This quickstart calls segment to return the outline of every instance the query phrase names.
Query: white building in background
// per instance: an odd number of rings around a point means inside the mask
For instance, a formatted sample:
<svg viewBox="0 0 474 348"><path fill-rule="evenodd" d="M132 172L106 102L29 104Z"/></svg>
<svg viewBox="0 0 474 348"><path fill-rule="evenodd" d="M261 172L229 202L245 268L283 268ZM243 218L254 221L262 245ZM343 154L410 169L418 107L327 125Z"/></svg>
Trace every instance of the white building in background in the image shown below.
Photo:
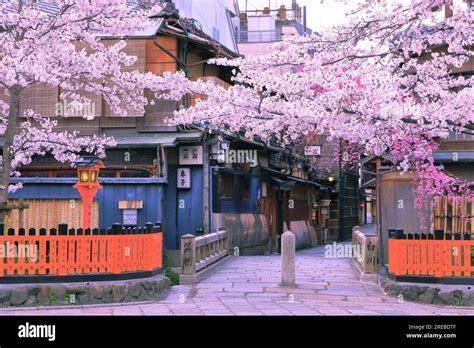
<svg viewBox="0 0 474 348"><path fill-rule="evenodd" d="M268 48L272 43L283 40L284 38L295 35L303 36L312 32L306 25L306 6L301 7L296 0L292 0L290 8L285 4L289 1L272 1L268 3L274 7L263 6L258 8L252 0L240 0L240 25L235 32L240 53L245 56L251 56L260 55L268 53Z"/></svg>
<svg viewBox="0 0 474 348"><path fill-rule="evenodd" d="M172 0L182 17L193 18L200 24L203 31L215 40L234 52L238 54L238 45L235 34L240 25L239 14L239 9L237 0Z"/></svg>

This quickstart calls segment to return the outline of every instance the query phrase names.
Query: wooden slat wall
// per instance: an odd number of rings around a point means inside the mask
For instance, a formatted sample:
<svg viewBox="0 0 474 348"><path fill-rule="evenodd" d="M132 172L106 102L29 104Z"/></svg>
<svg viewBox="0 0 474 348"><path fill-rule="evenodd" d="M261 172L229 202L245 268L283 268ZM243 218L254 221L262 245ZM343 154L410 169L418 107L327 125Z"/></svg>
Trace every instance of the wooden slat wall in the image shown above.
<svg viewBox="0 0 474 348"><path fill-rule="evenodd" d="M128 40L126 47L121 51L129 55L137 57L135 64L131 66L127 67L123 66L122 69L123 72L130 72L134 71L145 72L145 59L146 55L145 44L146 40L134 40ZM141 113L136 110L129 109L128 112L127 117L143 117L145 113ZM110 109L109 105L105 104L105 116L112 117L123 117L123 116L115 114ZM115 40L104 40L106 45L114 45L117 41Z"/></svg>
<svg viewBox="0 0 474 348"><path fill-rule="evenodd" d="M137 118L135 117L102 117L100 121L100 127L103 128L135 128L137 124Z"/></svg>
<svg viewBox="0 0 474 348"><path fill-rule="evenodd" d="M101 116L102 112L102 105L103 101L101 96L94 93L84 91L79 93L80 96L86 97L93 103L94 107L94 116ZM92 54L96 51L89 46L82 42L77 42L75 43L76 51L80 51L84 48L86 50L87 54ZM81 117L82 119L82 115L79 115L75 116L67 116L70 117Z"/></svg>
<svg viewBox="0 0 474 348"><path fill-rule="evenodd" d="M56 87L49 87L39 84L35 84L22 92L20 99L20 112L22 116L25 110L30 109L44 116L51 117L55 117L56 105L59 101L60 89ZM87 92L80 92L79 94L89 98L94 105L94 116L100 116L102 107L102 101L100 96ZM92 49L88 48L85 44L79 42L75 44L77 52L85 47L88 53L93 53ZM82 115L71 115L67 117L82 117Z"/></svg>
<svg viewBox="0 0 474 348"><path fill-rule="evenodd" d="M23 226L19 226L19 210L13 210L6 221L6 228L13 228L17 231L21 227L28 229L33 228L39 229L44 227L48 230L52 228L57 228L59 223L64 223L68 224L69 228L82 228L82 218L83 204L82 200L52 199L28 199L23 201L30 207L24 210ZM94 200L92 210L91 227L95 228L99 226L99 202ZM8 202L15 204L17 200L12 200Z"/></svg>
<svg viewBox="0 0 474 348"><path fill-rule="evenodd" d="M227 89L231 86L230 84L220 79L219 77L215 76L201 76L197 77L191 77L190 80L195 81L201 80L207 82L207 81L211 81L216 84L221 86ZM196 102L197 99L206 99L202 95L194 94L190 96L190 101L189 99L190 106L194 106Z"/></svg>
<svg viewBox="0 0 474 348"><path fill-rule="evenodd" d="M58 88L54 88L39 84L35 84L23 91L20 96L20 115L24 116L23 115L27 109L31 109L35 112L43 116L51 117L55 117L55 108L56 104L59 100L58 92Z"/></svg>
<svg viewBox="0 0 474 348"><path fill-rule="evenodd" d="M110 119L104 118L100 123L100 127L130 127L134 128L136 124L135 120L127 120L122 116L113 114L108 105L103 100L101 96L92 94L87 92L81 92L78 94L88 97L94 105L94 115L98 117L103 116L114 117ZM145 72L145 40L128 40L123 52L138 58L135 64L129 67L122 67L122 71L133 71L137 70L141 72ZM59 127L70 131L75 129L75 127L79 128L82 135L91 135L97 133L98 129L89 121L83 119L81 114L76 117L70 116L66 119L61 119ZM93 51L82 43L76 43L76 49L79 50L86 48L87 53L92 53ZM127 116L130 117L141 117L144 115L135 110L130 110ZM105 40L102 42L106 45L114 45L118 40Z"/></svg>
<svg viewBox="0 0 474 348"><path fill-rule="evenodd" d="M58 126L56 129L60 131L66 130L70 132L77 131L79 135L86 136L95 135L93 134L98 134L100 125L101 125L104 118L98 117L93 120L87 120L81 117L70 117L66 118L59 118Z"/></svg>
<svg viewBox="0 0 474 348"><path fill-rule="evenodd" d="M157 130L152 127L158 127L169 126L163 121L167 118L173 117L173 113L177 108L177 103L174 101L159 100L155 100L155 105L148 105L146 108L146 113L145 117L141 118L137 118L137 126L139 131L152 131ZM146 90L146 96L150 99L154 98L154 93Z"/></svg>
<svg viewBox="0 0 474 348"><path fill-rule="evenodd" d="M88 109L87 110L75 112L69 113L65 113L64 117L69 118L84 118L84 116L91 117L97 117L101 116L102 104L102 96L88 92L82 91L78 93L80 96L88 98L90 100L91 106L87 105L83 106ZM64 108L64 101L60 101L63 103L63 110ZM67 103L71 103L68 100Z"/></svg>
<svg viewBox="0 0 474 348"><path fill-rule="evenodd" d="M58 130L78 130L81 135L91 135L97 133L100 127L113 128L141 128L148 129L152 126L165 126L164 119L172 115L177 106L175 101L157 101L154 106L149 106L146 111L147 117L135 110L130 110L128 116L132 119L113 114L108 106L100 96L85 92L79 94L89 97L94 105L94 115L98 117L105 116L99 126L97 119L91 122L83 119L81 115L59 118ZM133 66L121 68L125 71L151 72L159 75L165 72L177 72L177 65L174 59L153 44L152 40L138 39L129 39L123 52L138 57L136 62ZM20 108L21 112L29 108L42 115L54 117L57 103L60 102L59 96L61 91L57 88L50 88L43 85L35 85L23 92L20 101ZM170 37L162 36L157 39L159 43L174 55L178 55L177 39ZM76 50L86 49L89 54L93 51L82 43L76 43ZM107 45L113 45L118 40L102 40ZM138 125L136 117L140 120Z"/></svg>
<svg viewBox="0 0 474 348"><path fill-rule="evenodd" d="M435 197L435 229L443 229L447 233L474 233L474 203L473 198L463 197L457 200L449 197Z"/></svg>

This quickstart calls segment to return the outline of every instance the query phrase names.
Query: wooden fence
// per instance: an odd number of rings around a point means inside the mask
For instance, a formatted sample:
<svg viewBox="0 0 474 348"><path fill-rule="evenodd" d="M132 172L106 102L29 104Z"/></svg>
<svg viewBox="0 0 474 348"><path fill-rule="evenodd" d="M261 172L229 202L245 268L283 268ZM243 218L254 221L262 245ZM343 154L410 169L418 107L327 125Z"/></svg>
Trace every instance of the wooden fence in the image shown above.
<svg viewBox="0 0 474 348"><path fill-rule="evenodd" d="M470 277L474 274L473 260L474 240L471 240L471 234L446 234L441 230L435 230L435 234L429 233L405 233L399 229L391 229L389 233L388 250L389 248L389 272L397 276L408 275L433 276L437 278L448 277Z"/></svg>
<svg viewBox="0 0 474 348"><path fill-rule="evenodd" d="M17 209L12 209L5 222L6 228L13 228L17 231L24 227L40 229L45 228L49 230L56 227L61 223L67 223L70 228L79 228L82 226L83 204L82 199L24 199L21 201L29 207L21 211ZM94 200L91 209L91 226L95 227L99 226L99 204L98 200ZM9 200L8 203L13 205L19 203L19 200Z"/></svg>
<svg viewBox="0 0 474 348"><path fill-rule="evenodd" d="M189 234L182 236L181 244L182 275L193 275L228 255L228 236L226 231L222 230L217 232L197 237Z"/></svg>
<svg viewBox="0 0 474 348"><path fill-rule="evenodd" d="M106 274L118 274L128 272L151 271L162 267L162 240L161 225L148 223L145 227L124 227L119 224L115 224L109 229L76 229L70 228L65 224L60 224L57 229L53 228L48 231L43 228L38 231L32 228L27 231L23 229L16 231L11 228L4 230L0 224L0 277L11 276L40 276L44 275L63 276L101 273Z"/></svg>

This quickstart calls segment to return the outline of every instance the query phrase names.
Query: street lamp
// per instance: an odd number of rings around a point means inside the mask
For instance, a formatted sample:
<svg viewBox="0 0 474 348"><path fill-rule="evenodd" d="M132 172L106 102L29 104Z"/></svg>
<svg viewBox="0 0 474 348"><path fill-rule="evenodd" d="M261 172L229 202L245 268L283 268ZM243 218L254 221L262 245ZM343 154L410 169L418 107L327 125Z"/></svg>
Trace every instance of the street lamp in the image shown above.
<svg viewBox="0 0 474 348"><path fill-rule="evenodd" d="M85 157L80 161L75 163L75 167L77 168L78 181L74 186L79 192L83 201L83 219L82 228L86 229L91 227L91 210L94 197L98 190L102 188L98 181L100 169L104 167L103 162L97 157L91 156L89 157Z"/></svg>

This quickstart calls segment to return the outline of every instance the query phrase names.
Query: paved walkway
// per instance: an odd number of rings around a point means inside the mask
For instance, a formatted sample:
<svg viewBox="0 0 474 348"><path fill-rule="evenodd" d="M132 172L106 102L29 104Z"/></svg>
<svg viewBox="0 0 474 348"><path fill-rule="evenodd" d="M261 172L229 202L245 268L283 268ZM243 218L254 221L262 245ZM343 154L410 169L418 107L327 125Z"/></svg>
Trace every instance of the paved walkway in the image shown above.
<svg viewBox="0 0 474 348"><path fill-rule="evenodd" d="M444 307L406 302L398 303L397 299L384 295L376 284L369 282L359 282L348 259L340 259L324 258L324 247L318 247L297 253L297 288L283 288L278 286L280 278L280 256L249 256L234 257L219 268L214 273L197 285L173 287L165 300L150 303L85 306L70 308L58 308L0 309L0 314L7 315L146 315L474 315L474 308Z"/></svg>

